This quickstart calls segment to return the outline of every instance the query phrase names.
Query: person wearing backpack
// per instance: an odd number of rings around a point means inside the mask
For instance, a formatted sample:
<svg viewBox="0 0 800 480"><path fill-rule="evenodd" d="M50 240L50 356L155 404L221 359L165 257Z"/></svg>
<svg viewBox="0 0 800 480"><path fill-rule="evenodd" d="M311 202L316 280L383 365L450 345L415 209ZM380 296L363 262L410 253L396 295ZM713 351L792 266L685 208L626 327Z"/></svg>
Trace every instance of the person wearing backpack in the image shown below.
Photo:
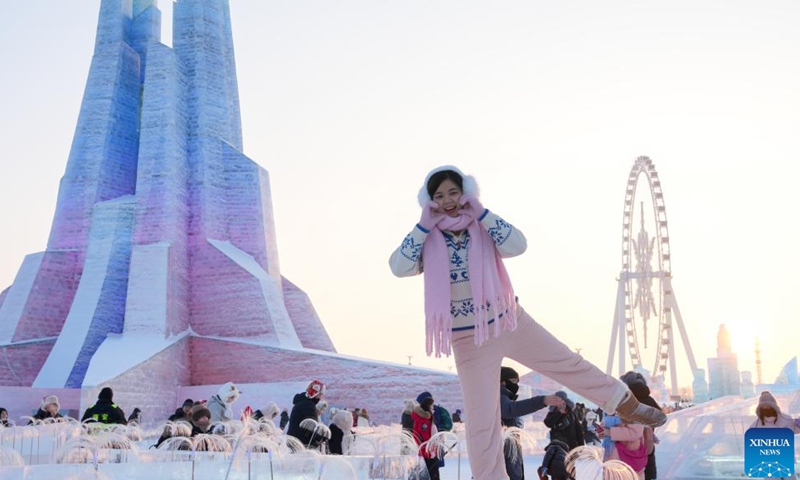
<svg viewBox="0 0 800 480"><path fill-rule="evenodd" d="M435 424L437 432L448 431L452 430L453 424L451 415L447 409L441 405L437 404L434 404L433 409L433 423ZM417 398L417 403L420 405L425 398L432 398L431 392L423 391ZM439 458L439 466L440 468L445 466L444 455Z"/></svg>
<svg viewBox="0 0 800 480"><path fill-rule="evenodd" d="M436 426L433 420L434 404L434 400L429 392L423 392L418 398L418 402L414 407L412 412L413 426L413 437L417 445L421 445L429 441L436 432ZM439 472L440 462L438 461L439 453L436 449L423 448L419 452L419 456L423 458L430 480L440 480Z"/></svg>
<svg viewBox="0 0 800 480"><path fill-rule="evenodd" d="M436 423L438 431L451 431L453 426L453 422L452 417L450 413L446 408L441 405L434 405L434 420Z"/></svg>

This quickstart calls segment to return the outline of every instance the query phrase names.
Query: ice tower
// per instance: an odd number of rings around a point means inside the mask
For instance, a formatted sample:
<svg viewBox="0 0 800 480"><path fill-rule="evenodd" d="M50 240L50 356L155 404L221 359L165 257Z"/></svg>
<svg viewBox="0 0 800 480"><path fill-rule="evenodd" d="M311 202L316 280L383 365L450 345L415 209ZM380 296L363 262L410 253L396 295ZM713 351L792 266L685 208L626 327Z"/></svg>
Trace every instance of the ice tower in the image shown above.
<svg viewBox="0 0 800 480"><path fill-rule="evenodd" d="M281 275L276 246L269 173L243 154L239 101L228 0L176 0L173 10L173 48L160 43L161 15L155 0L102 0L93 57L46 251L27 255L12 285L0 294L0 386L39 389L81 389L81 404L91 403L98 388L111 383L129 405L167 414L178 402L178 387L219 384L230 380L242 383L284 382L301 378L339 376L342 403L351 393L360 406L369 406L358 392L358 382L368 381L390 394L400 378L413 378L409 387L439 385L460 398L454 377L339 356L306 294Z"/></svg>

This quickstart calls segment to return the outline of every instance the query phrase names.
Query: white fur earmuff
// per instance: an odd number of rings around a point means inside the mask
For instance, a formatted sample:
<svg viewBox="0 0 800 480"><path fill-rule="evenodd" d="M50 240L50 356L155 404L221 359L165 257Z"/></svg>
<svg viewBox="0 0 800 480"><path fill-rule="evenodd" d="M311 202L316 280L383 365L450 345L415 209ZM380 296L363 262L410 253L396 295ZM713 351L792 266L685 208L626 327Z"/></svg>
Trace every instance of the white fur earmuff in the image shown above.
<svg viewBox="0 0 800 480"><path fill-rule="evenodd" d="M432 170L427 174L418 195L418 201L420 206L423 207L432 200L431 196L428 194L427 187L428 182L433 175L439 172L449 170L455 172L461 176L463 184L462 193L473 197L479 200L479 188L475 178L471 175L465 175L461 170L454 166L450 165L443 165Z"/></svg>

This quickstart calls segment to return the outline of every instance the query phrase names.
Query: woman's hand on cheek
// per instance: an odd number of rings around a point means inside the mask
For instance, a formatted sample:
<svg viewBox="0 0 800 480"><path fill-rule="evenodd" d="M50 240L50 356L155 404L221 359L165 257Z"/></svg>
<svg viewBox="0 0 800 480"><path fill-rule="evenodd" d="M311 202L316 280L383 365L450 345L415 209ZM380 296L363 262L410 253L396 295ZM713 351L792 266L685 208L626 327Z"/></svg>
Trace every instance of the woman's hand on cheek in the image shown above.
<svg viewBox="0 0 800 480"><path fill-rule="evenodd" d="M432 230L445 216L440 210L439 205L435 202L431 201L423 207L419 225L426 230Z"/></svg>
<svg viewBox="0 0 800 480"><path fill-rule="evenodd" d="M480 202L478 199L470 195L464 194L461 198L459 202L461 204L461 208L468 214L476 218L483 214L486 209Z"/></svg>

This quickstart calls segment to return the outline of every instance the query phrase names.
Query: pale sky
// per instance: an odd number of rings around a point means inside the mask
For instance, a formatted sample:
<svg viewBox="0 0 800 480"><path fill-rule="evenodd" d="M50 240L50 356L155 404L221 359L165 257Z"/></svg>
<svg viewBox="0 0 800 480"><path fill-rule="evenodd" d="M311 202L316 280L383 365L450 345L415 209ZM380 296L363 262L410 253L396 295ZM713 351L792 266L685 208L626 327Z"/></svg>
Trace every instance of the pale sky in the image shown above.
<svg viewBox="0 0 800 480"><path fill-rule="evenodd" d="M622 210L628 172L639 154L653 158L662 182L671 238L673 285L698 364L704 368L715 353L718 325L727 324L743 370L754 370L753 338L761 338L764 381L771 383L784 363L798 353L799 228L796 195L800 156L800 3L793 1L533 1L279 1L231 0L245 153L270 172L282 273L309 294L339 353L401 363L447 369L454 365L453 357L437 360L425 357L421 277L397 279L389 272L388 257L420 217L416 196L426 173L434 166L451 162L478 178L484 205L521 229L529 240L528 252L506 262L522 306L565 343L605 369L619 272ZM13 13L0 31L0 226L0 290L11 284L25 254L44 250L92 56L100 0L28 2L0 0L4 12ZM171 5L164 1L164 43L171 45ZM691 384L682 347L678 347L680 384Z"/></svg>

